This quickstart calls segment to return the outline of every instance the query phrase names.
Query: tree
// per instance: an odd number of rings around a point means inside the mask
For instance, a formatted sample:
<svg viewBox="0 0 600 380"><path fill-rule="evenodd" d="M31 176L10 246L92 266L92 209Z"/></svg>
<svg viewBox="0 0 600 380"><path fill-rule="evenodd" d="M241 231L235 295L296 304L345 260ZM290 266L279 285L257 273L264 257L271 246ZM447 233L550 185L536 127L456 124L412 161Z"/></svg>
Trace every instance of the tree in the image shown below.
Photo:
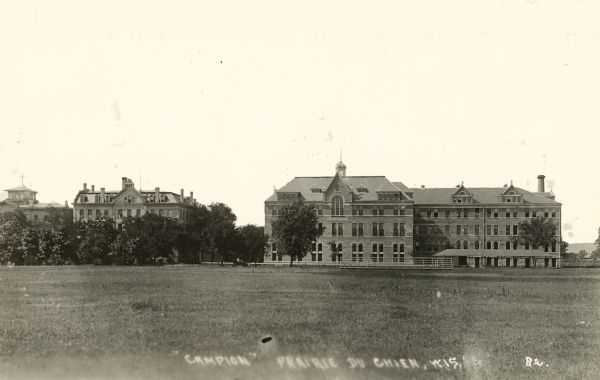
<svg viewBox="0 0 600 380"><path fill-rule="evenodd" d="M81 221L76 223L77 239L78 242L76 251L79 262L85 264L94 263L99 261L105 264L109 262L109 255L111 251L111 245L117 236L117 232L114 227L114 222L110 219L100 219L98 220L91 220Z"/></svg>
<svg viewBox="0 0 600 380"><path fill-rule="evenodd" d="M600 259L600 228L598 228L598 237L595 242L595 247L596 247L592 253L591 257L594 259Z"/></svg>
<svg viewBox="0 0 600 380"><path fill-rule="evenodd" d="M330 252L332 259L332 261L336 262L341 261L342 256L342 252L339 251L337 242L334 240L328 242Z"/></svg>
<svg viewBox="0 0 600 380"><path fill-rule="evenodd" d="M267 247L268 237L264 232L264 227L249 224L241 227L237 230L240 237L240 245L237 251L237 257L246 262L258 262L263 257L266 247Z"/></svg>
<svg viewBox="0 0 600 380"><path fill-rule="evenodd" d="M560 254L561 258L566 258L568 255L567 251L568 249L569 243L565 241L561 241L560 244Z"/></svg>
<svg viewBox="0 0 600 380"><path fill-rule="evenodd" d="M208 208L208 219L203 234L206 247L210 252L211 256L211 261L215 261L215 257L222 263L225 261L231 261L234 256L236 233L235 224L237 217L227 205L222 203L212 203Z"/></svg>
<svg viewBox="0 0 600 380"><path fill-rule="evenodd" d="M120 234L122 241L117 243L112 247L122 254L130 254L134 256L139 264L150 263L154 263L160 258L165 257L170 261L174 259L175 239L177 234L181 229L180 223L176 220L154 214L147 213L141 217L128 217L123 220L123 229Z"/></svg>
<svg viewBox="0 0 600 380"><path fill-rule="evenodd" d="M28 226L27 220L25 215L20 209L6 213L0 214L0 264L5 264L9 262L14 263L21 260L23 253L23 233Z"/></svg>
<svg viewBox="0 0 600 380"><path fill-rule="evenodd" d="M281 214L277 218L272 225L272 240L277 245L278 253L284 255L290 255L290 266L292 266L294 261L303 258L311 248L313 243L324 232L318 226L318 218L314 206L304 204L303 200L299 200L293 203L285 205L281 210Z"/></svg>
<svg viewBox="0 0 600 380"><path fill-rule="evenodd" d="M543 217L537 217L530 220L523 221L519 223L519 234L514 240L521 244L528 243L532 249L537 249L541 247L545 247L556 243L557 241L556 237L557 225L552 219Z"/></svg>

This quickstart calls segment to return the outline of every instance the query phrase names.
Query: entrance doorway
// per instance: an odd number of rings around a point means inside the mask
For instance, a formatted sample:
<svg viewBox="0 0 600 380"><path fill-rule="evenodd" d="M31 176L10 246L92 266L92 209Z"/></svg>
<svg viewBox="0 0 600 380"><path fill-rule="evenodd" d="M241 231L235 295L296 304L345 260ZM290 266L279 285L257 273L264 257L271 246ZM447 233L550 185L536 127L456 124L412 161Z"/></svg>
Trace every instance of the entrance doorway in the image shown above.
<svg viewBox="0 0 600 380"><path fill-rule="evenodd" d="M479 268L480 266L480 259L479 257L475 257L475 268Z"/></svg>
<svg viewBox="0 0 600 380"><path fill-rule="evenodd" d="M530 263L530 258L526 258L525 261L525 267L528 268L530 267L531 261Z"/></svg>
<svg viewBox="0 0 600 380"><path fill-rule="evenodd" d="M552 267L555 268L557 263L557 259L553 258L552 261Z"/></svg>
<svg viewBox="0 0 600 380"><path fill-rule="evenodd" d="M513 260L513 267L517 267L518 261L517 257L516 259L515 257Z"/></svg>
<svg viewBox="0 0 600 380"><path fill-rule="evenodd" d="M545 258L544 261L544 266L547 267L549 266L549 258Z"/></svg>
<svg viewBox="0 0 600 380"><path fill-rule="evenodd" d="M494 258L494 266L497 267L499 266L499 258L495 257L497 258Z"/></svg>

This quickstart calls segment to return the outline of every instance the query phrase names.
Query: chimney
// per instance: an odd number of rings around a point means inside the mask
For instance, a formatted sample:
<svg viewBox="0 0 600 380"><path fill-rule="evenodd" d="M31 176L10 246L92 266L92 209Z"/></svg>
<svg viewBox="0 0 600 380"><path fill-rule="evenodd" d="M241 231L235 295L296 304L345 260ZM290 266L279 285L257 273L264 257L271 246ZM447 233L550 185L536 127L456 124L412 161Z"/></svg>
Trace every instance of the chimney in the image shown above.
<svg viewBox="0 0 600 380"><path fill-rule="evenodd" d="M122 177L122 189L125 189L127 180L127 177Z"/></svg>
<svg viewBox="0 0 600 380"><path fill-rule="evenodd" d="M87 183L83 183L83 190L87 190Z"/></svg>
<svg viewBox="0 0 600 380"><path fill-rule="evenodd" d="M91 191L94 192L95 190L95 185L91 185Z"/></svg>
<svg viewBox="0 0 600 380"><path fill-rule="evenodd" d="M425 185L421 185L421 188L425 188Z"/></svg>
<svg viewBox="0 0 600 380"><path fill-rule="evenodd" d="M181 201L183 202L185 201L184 194L184 190L183 188L181 189L180 190Z"/></svg>
<svg viewBox="0 0 600 380"><path fill-rule="evenodd" d="M545 192L545 182L544 184L545 176L543 175L539 175L537 176L538 182L538 192L541 193Z"/></svg>
<svg viewBox="0 0 600 380"><path fill-rule="evenodd" d="M191 190L190 195L190 203L193 204L194 204L193 190L192 192Z"/></svg>

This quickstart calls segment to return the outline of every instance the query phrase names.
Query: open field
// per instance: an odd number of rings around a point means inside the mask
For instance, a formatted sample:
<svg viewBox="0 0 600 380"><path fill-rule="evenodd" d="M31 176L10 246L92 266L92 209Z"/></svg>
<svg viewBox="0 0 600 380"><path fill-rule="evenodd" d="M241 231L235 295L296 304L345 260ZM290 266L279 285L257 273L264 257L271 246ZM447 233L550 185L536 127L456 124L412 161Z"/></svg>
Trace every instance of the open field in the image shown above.
<svg viewBox="0 0 600 380"><path fill-rule="evenodd" d="M352 379L399 378L595 378L600 371L600 270L585 268L546 270L515 269L457 270L444 272L339 270L335 269L244 268L191 266L158 267L0 267L0 378L91 378L188 379L221 378L348 378ZM526 358L538 359L538 365L527 366ZM349 368L355 363L364 363L364 368ZM262 344L261 338L273 338Z"/></svg>

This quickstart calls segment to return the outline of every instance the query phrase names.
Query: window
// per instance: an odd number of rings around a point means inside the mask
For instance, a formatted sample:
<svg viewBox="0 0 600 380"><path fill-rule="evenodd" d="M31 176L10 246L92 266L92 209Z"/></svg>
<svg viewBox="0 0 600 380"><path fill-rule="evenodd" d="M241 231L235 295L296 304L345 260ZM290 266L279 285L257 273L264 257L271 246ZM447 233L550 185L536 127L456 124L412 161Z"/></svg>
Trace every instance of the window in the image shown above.
<svg viewBox="0 0 600 380"><path fill-rule="evenodd" d="M398 244L394 243L396 244L393 244L393 262L398 262Z"/></svg>
<svg viewBox="0 0 600 380"><path fill-rule="evenodd" d="M468 249L468 241L464 240L466 241L463 241L463 249Z"/></svg>
<svg viewBox="0 0 600 380"><path fill-rule="evenodd" d="M401 208L399 214L400 212L400 216L404 216L405 214L405 209Z"/></svg>
<svg viewBox="0 0 600 380"><path fill-rule="evenodd" d="M107 217L108 217L109 213L109 210L108 209L104 209L104 216Z"/></svg>
<svg viewBox="0 0 600 380"><path fill-rule="evenodd" d="M436 208L433 212L433 216L434 218L438 218L438 211Z"/></svg>
<svg viewBox="0 0 600 380"><path fill-rule="evenodd" d="M379 223L379 236L384 236L384 223Z"/></svg>
<svg viewBox="0 0 600 380"><path fill-rule="evenodd" d="M463 225L463 233L464 235L468 235L468 225Z"/></svg>
<svg viewBox="0 0 600 380"><path fill-rule="evenodd" d="M537 217L537 212L538 211L534 210L532 212L532 217L535 217L533 218Z"/></svg>
<svg viewBox="0 0 600 380"><path fill-rule="evenodd" d="M431 210L427 210L427 217L430 218L431 218L432 214L432 211Z"/></svg>
<svg viewBox="0 0 600 380"><path fill-rule="evenodd" d="M445 210L445 218L449 218L450 216L450 210Z"/></svg>
<svg viewBox="0 0 600 380"><path fill-rule="evenodd" d="M499 216L498 210L494 210L494 218L498 218Z"/></svg>
<svg viewBox="0 0 600 380"><path fill-rule="evenodd" d="M494 249L497 250L499 247L499 245L497 241L496 241L492 244L494 245Z"/></svg>
<svg viewBox="0 0 600 380"><path fill-rule="evenodd" d="M359 243L358 248L358 261L361 262L363 261L363 247L362 243Z"/></svg>
<svg viewBox="0 0 600 380"><path fill-rule="evenodd" d="M399 226L399 236L405 236L405 225L404 223L400 223Z"/></svg>
<svg viewBox="0 0 600 380"><path fill-rule="evenodd" d="M491 248L491 243L492 242L488 241L486 243L486 249L490 250Z"/></svg>
<svg viewBox="0 0 600 380"><path fill-rule="evenodd" d="M517 211L513 211L512 216L513 218L517 218L518 216L518 215Z"/></svg>
<svg viewBox="0 0 600 380"><path fill-rule="evenodd" d="M278 215L277 211L278 210L274 208L273 210L272 208L272 216L276 216Z"/></svg>
<svg viewBox="0 0 600 380"><path fill-rule="evenodd" d="M470 209L466 208L463 211L463 216L464 218L468 218L468 214L469 210Z"/></svg>
<svg viewBox="0 0 600 380"><path fill-rule="evenodd" d="M376 236L380 235L378 233L378 225L377 223L373 223L372 226L372 236Z"/></svg>
<svg viewBox="0 0 600 380"><path fill-rule="evenodd" d="M377 244L373 244L372 247L372 251L371 258L372 262L376 262L377 260Z"/></svg>
<svg viewBox="0 0 600 380"><path fill-rule="evenodd" d="M334 198L333 196L332 207L332 215L337 216L345 215L344 214L343 205L343 201L341 197L339 196L335 196Z"/></svg>
<svg viewBox="0 0 600 380"><path fill-rule="evenodd" d="M379 254L378 256L379 260L377 261L382 262L383 262L384 256L384 248L383 244L379 244Z"/></svg>
<svg viewBox="0 0 600 380"><path fill-rule="evenodd" d="M97 209L95 215L96 213L95 217L97 218L100 218L101 216L101 210L99 209Z"/></svg>
<svg viewBox="0 0 600 380"><path fill-rule="evenodd" d="M140 217L141 215L141 209L136 209L136 217Z"/></svg>
<svg viewBox="0 0 600 380"><path fill-rule="evenodd" d="M79 210L79 218L82 219L84 218L84 210Z"/></svg>
<svg viewBox="0 0 600 380"><path fill-rule="evenodd" d="M352 236L357 236L357 225L356 223L352 223Z"/></svg>
<svg viewBox="0 0 600 380"><path fill-rule="evenodd" d="M517 242L513 242L512 247L513 245L513 250L517 250L518 248L518 244Z"/></svg>
<svg viewBox="0 0 600 380"><path fill-rule="evenodd" d="M458 209L456 210L457 218L459 218L461 217L461 209Z"/></svg>
<svg viewBox="0 0 600 380"><path fill-rule="evenodd" d="M337 228L337 224L336 223L332 223L332 229L331 227L332 235L333 236L337 236L337 232L338 232Z"/></svg>
<svg viewBox="0 0 600 380"><path fill-rule="evenodd" d="M555 242L552 243L552 249L551 247L552 252L556 252L556 250L557 246Z"/></svg>
<svg viewBox="0 0 600 380"><path fill-rule="evenodd" d="M544 217L548 218L549 216L549 212L547 211L544 212Z"/></svg>
<svg viewBox="0 0 600 380"><path fill-rule="evenodd" d="M518 234L518 225L513 225L513 235L517 236Z"/></svg>
<svg viewBox="0 0 600 380"><path fill-rule="evenodd" d="M456 249L460 249L461 247L461 242L460 240L456 242Z"/></svg>
<svg viewBox="0 0 600 380"><path fill-rule="evenodd" d="M511 214L510 210L507 209L505 213L505 217L508 218L512 217L511 216Z"/></svg>
<svg viewBox="0 0 600 380"><path fill-rule="evenodd" d="M90 209L88 209L87 212L87 217L90 218L92 217L92 212L94 212Z"/></svg>
<svg viewBox="0 0 600 380"><path fill-rule="evenodd" d="M511 227L510 225L506 225L505 228L505 235L509 236L511 233Z"/></svg>
<svg viewBox="0 0 600 380"><path fill-rule="evenodd" d="M352 247L352 252L351 261L355 262L357 260L357 256L356 251L357 251L357 247L356 243L353 243L351 247Z"/></svg>
<svg viewBox="0 0 600 380"><path fill-rule="evenodd" d="M490 218L491 216L491 209L486 209L486 217Z"/></svg>
<svg viewBox="0 0 600 380"><path fill-rule="evenodd" d="M498 225L494 225L494 235L499 235L499 227Z"/></svg>
<svg viewBox="0 0 600 380"><path fill-rule="evenodd" d="M338 236L343 236L343 223L338 223Z"/></svg>
<svg viewBox="0 0 600 380"><path fill-rule="evenodd" d="M491 235L491 225L486 225L486 233L487 235Z"/></svg>
<svg viewBox="0 0 600 380"><path fill-rule="evenodd" d="M480 225L475 225L474 228L475 232L474 230L475 235L479 235L480 233Z"/></svg>
<svg viewBox="0 0 600 380"><path fill-rule="evenodd" d="M456 225L456 234L459 235L461 234L461 225Z"/></svg>
<svg viewBox="0 0 600 380"><path fill-rule="evenodd" d="M529 250L529 242L525 242L525 249L528 250Z"/></svg>
<svg viewBox="0 0 600 380"><path fill-rule="evenodd" d="M129 209L127 211L127 217L131 217L132 215L132 211L133 210Z"/></svg>
<svg viewBox="0 0 600 380"><path fill-rule="evenodd" d="M398 236L399 234L399 225L398 223L394 223L393 226L393 236Z"/></svg>
<svg viewBox="0 0 600 380"><path fill-rule="evenodd" d="M511 246L510 242L507 241L505 244L505 248L506 250L510 250Z"/></svg>
<svg viewBox="0 0 600 380"><path fill-rule="evenodd" d="M530 215L530 213L527 209L527 211L525 211L525 217L527 217L527 219Z"/></svg>
<svg viewBox="0 0 600 380"><path fill-rule="evenodd" d="M479 241L475 241L474 243L474 247L477 251L478 250L480 249L480 245Z"/></svg>
<svg viewBox="0 0 600 380"><path fill-rule="evenodd" d="M358 223L358 236L362 236L364 235L363 224L364 223Z"/></svg>
<svg viewBox="0 0 600 380"><path fill-rule="evenodd" d="M475 208L475 218L479 218L480 216L480 210L479 208Z"/></svg>
<svg viewBox="0 0 600 380"><path fill-rule="evenodd" d="M394 216L398 216L398 212L399 210L395 208L394 210L393 208L393 214Z"/></svg>
<svg viewBox="0 0 600 380"><path fill-rule="evenodd" d="M317 248L317 261L322 261L322 243L318 243Z"/></svg>
<svg viewBox="0 0 600 380"><path fill-rule="evenodd" d="M551 214L553 218L557 216L557 212L556 211L552 211L552 214Z"/></svg>

